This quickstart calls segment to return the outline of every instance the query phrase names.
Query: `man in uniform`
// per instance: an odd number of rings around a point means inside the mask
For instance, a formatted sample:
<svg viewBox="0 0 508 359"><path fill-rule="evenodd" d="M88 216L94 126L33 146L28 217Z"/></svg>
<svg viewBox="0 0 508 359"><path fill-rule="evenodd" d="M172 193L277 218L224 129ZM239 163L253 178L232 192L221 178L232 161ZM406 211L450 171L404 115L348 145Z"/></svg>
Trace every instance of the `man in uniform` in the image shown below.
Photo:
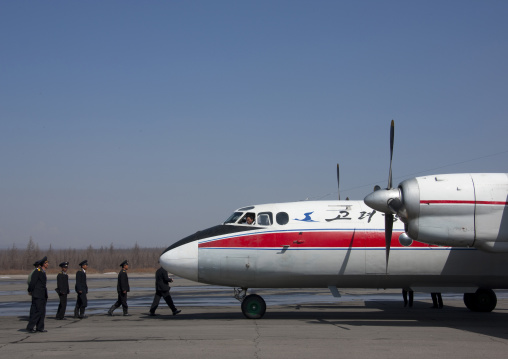
<svg viewBox="0 0 508 359"><path fill-rule="evenodd" d="M60 300L56 316L56 320L62 320L64 319L67 303L67 296L70 292L69 288L67 271L69 262L63 262L59 265L61 268L61 272L58 273L57 278L57 286L56 291L59 296L59 300Z"/></svg>
<svg viewBox="0 0 508 359"><path fill-rule="evenodd" d="M34 309L30 316L29 322L26 329L29 333L42 332L48 332L44 328L44 323L46 311L46 306L48 297L47 288L47 282L46 271L49 265L46 256L43 259L39 261L37 270L33 272L31 278L28 290L32 297L32 302Z"/></svg>
<svg viewBox="0 0 508 359"><path fill-rule="evenodd" d="M38 259L33 265L34 267L33 271L28 275L27 282L27 286L31 286L30 285L31 278L34 272L36 272L39 267L40 269L40 264ZM33 299L32 297L32 302L31 304L29 317L32 317L35 310L35 304ZM27 293L31 296L32 294L29 292Z"/></svg>
<svg viewBox="0 0 508 359"><path fill-rule="evenodd" d="M75 290L77 294L77 299L74 314L74 318L85 319L84 313L87 306L87 296L88 290L86 276L86 271L88 267L88 263L86 259L79 264L81 268L77 271L76 275L76 279Z"/></svg>
<svg viewBox="0 0 508 359"><path fill-rule="evenodd" d="M129 265L127 259L120 264L122 268L118 276L117 286L118 298L115 304L114 303L107 313L109 316L113 316L113 311L121 305L122 305L123 313L124 316L131 316L128 313L127 294L130 290L127 272Z"/></svg>
<svg viewBox="0 0 508 359"><path fill-rule="evenodd" d="M156 316L155 312L157 308L160 301L161 297L163 297L169 307L172 311L174 316L182 311L176 308L172 300L170 293L170 288L169 283L174 281L173 280L168 273L164 268L160 267L156 272L155 277L155 285L156 291L153 302L150 309L149 316Z"/></svg>

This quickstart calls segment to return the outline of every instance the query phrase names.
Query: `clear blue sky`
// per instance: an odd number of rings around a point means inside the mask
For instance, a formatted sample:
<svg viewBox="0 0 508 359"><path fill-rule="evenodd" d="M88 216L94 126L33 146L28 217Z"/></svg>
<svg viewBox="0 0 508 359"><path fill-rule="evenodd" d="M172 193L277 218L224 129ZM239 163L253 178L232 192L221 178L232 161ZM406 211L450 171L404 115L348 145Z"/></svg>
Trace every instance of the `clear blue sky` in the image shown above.
<svg viewBox="0 0 508 359"><path fill-rule="evenodd" d="M1 1L0 11L0 246L25 248L30 236L42 247L128 246L166 246L185 236L223 221L233 210L244 205L300 200L308 198L336 199L337 194L335 168L338 161L341 167L341 196L362 200L376 182L386 187L389 161L389 123L395 119L394 182L420 174L462 172L505 172L508 155L508 1L67 1Z"/></svg>

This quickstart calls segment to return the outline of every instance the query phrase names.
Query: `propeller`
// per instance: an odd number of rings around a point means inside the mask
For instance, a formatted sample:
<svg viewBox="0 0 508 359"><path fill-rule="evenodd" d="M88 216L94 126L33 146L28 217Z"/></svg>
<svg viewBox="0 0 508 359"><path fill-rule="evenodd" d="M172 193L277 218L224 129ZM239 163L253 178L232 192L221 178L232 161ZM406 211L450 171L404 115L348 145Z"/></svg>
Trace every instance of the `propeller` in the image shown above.
<svg viewBox="0 0 508 359"><path fill-rule="evenodd" d="M390 136L390 162L388 182L387 188L383 190L377 185L374 188L374 192L365 197L364 201L368 206L381 212L385 213L385 237L386 259L386 274L388 271L388 267L392 234L393 228L394 214L396 214L403 208L403 204L401 200L401 194L399 188L392 188L392 164L394 140L394 120L391 121Z"/></svg>
<svg viewBox="0 0 508 359"><path fill-rule="evenodd" d="M388 267L390 250L392 233L393 229L393 213L385 213L385 237L386 259L386 274L388 271ZM390 165L389 172L388 185L387 190L392 190L392 160L393 156L394 136L394 122L393 118L391 122L390 135Z"/></svg>
<svg viewBox="0 0 508 359"><path fill-rule="evenodd" d="M340 201L340 182L339 169L339 165L337 162L337 177L338 193L338 198Z"/></svg>

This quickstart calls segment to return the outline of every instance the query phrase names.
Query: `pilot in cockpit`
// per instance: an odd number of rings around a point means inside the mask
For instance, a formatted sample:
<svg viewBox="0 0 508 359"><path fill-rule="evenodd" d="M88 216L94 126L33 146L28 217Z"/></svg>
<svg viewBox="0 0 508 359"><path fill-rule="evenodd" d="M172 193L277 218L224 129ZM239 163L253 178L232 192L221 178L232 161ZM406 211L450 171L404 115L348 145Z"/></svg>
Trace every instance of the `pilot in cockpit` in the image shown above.
<svg viewBox="0 0 508 359"><path fill-rule="evenodd" d="M246 217L245 222L246 220L246 224L250 225L254 224L254 216L251 214L247 214Z"/></svg>

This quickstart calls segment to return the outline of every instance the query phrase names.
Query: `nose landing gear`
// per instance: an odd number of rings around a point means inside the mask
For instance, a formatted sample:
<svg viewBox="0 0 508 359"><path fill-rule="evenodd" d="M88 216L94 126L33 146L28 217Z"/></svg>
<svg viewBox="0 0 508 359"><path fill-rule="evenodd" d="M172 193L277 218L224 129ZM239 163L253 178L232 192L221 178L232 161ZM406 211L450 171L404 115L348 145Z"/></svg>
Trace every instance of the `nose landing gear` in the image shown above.
<svg viewBox="0 0 508 359"><path fill-rule="evenodd" d="M241 306L242 312L246 318L251 319L258 319L262 318L266 311L266 304L263 298L257 294L253 294L247 295L247 288L234 288L234 297L241 302Z"/></svg>

